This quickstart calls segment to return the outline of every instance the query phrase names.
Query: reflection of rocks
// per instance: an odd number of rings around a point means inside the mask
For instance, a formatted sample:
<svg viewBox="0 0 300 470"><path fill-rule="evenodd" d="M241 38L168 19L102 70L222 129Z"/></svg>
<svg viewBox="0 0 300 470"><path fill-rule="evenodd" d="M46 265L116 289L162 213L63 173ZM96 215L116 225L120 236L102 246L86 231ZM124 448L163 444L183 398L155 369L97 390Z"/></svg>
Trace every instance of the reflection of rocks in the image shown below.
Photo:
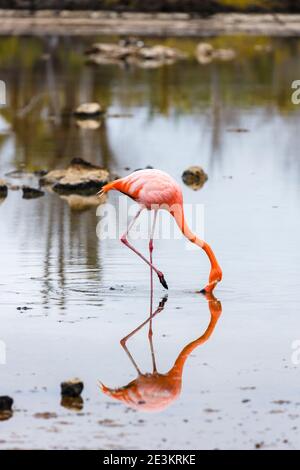
<svg viewBox="0 0 300 470"><path fill-rule="evenodd" d="M75 378L61 383L61 395L64 397L72 397L72 398L80 396L84 387L84 386L83 382L79 379Z"/></svg>
<svg viewBox="0 0 300 470"><path fill-rule="evenodd" d="M182 177L183 182L194 190L198 190L202 188L206 181L207 181L208 177L207 175L201 167L196 166L192 166L183 172Z"/></svg>
<svg viewBox="0 0 300 470"><path fill-rule="evenodd" d="M105 169L91 164L79 158L77 158L72 160L68 168L55 170L51 171L40 179L40 183L44 185L51 185L54 191L60 194L73 194L92 195L99 191L103 185L109 182L109 172Z"/></svg>
<svg viewBox="0 0 300 470"><path fill-rule="evenodd" d="M229 49L219 49L214 52L214 58L215 58L222 61L230 61L236 58L236 53L233 49L227 48Z"/></svg>
<svg viewBox="0 0 300 470"><path fill-rule="evenodd" d="M95 102L90 102L92 103L84 103L78 106L74 112L75 116L82 119L86 117L88 118L94 116L92 117L100 116L104 112L100 104Z"/></svg>
<svg viewBox="0 0 300 470"><path fill-rule="evenodd" d="M139 50L137 55L140 59L145 60L177 60L186 58L185 54L177 49L161 45L157 45L152 47L144 47Z"/></svg>
<svg viewBox="0 0 300 470"><path fill-rule="evenodd" d="M101 123L99 120L93 119L78 119L76 122L77 126L85 130L95 130L99 128Z"/></svg>
<svg viewBox="0 0 300 470"><path fill-rule="evenodd" d="M12 417L13 413L12 408L13 403L13 399L11 397L7 396L0 396L0 421L3 421L8 419Z"/></svg>
<svg viewBox="0 0 300 470"><path fill-rule="evenodd" d="M60 197L67 202L71 209L71 210L81 212L85 211L98 206L104 202L105 202L107 196L103 195L100 197L96 195L86 196L81 195L77 194L72 194L68 195L61 195Z"/></svg>
<svg viewBox="0 0 300 470"><path fill-rule="evenodd" d="M271 45L269 44L257 44L254 46L254 50L258 52L266 53L270 53L273 50Z"/></svg>
<svg viewBox="0 0 300 470"><path fill-rule="evenodd" d="M84 402L81 396L79 396L75 397L63 396L61 400L61 406L71 410L78 411L82 410L84 406Z"/></svg>
<svg viewBox="0 0 300 470"><path fill-rule="evenodd" d="M126 45L128 46L118 44L110 43L94 43L86 52L87 55L92 56L101 56L108 59L113 60L124 60L129 56L135 54L138 47L134 45Z"/></svg>
<svg viewBox="0 0 300 470"><path fill-rule="evenodd" d="M130 63L129 64L144 68L155 68L167 64L171 64L178 60L186 58L186 54L177 49L161 45L149 46L145 46L143 42L135 39L134 41L124 41L120 44L102 43L93 44L91 48L87 51L88 57L88 61L97 65Z"/></svg>
<svg viewBox="0 0 300 470"><path fill-rule="evenodd" d="M0 179L0 198L3 199L7 197L8 189L7 184L4 180Z"/></svg>
<svg viewBox="0 0 300 470"><path fill-rule="evenodd" d="M204 64L210 63L214 60L227 61L233 60L236 56L235 50L229 48L225 49L226 48L215 49L211 44L202 42L197 45L196 52L196 57L199 63Z"/></svg>
<svg viewBox="0 0 300 470"><path fill-rule="evenodd" d="M45 192L39 189L27 186L23 186L22 188L23 194L23 199L35 199L44 196Z"/></svg>

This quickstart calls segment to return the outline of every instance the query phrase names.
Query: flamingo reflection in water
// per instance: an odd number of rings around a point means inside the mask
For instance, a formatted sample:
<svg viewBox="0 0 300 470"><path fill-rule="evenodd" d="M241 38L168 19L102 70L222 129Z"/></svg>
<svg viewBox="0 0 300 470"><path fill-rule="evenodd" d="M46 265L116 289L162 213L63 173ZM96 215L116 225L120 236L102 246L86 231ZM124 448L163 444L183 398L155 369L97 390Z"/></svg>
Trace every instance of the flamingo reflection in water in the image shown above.
<svg viewBox="0 0 300 470"><path fill-rule="evenodd" d="M183 371L185 363L190 354L199 346L206 342L212 334L222 312L221 302L216 299L212 293L206 293L205 296L208 303L210 314L210 322L204 333L200 337L186 345L179 354L172 368L167 373L162 374L157 371L154 351L152 339L152 319L160 312L164 309L167 297L163 298L158 307L153 313L151 309L150 317L128 335L121 340L121 344L136 370L138 375L137 378L125 386L118 388L108 388L105 384L100 383L101 390L107 395L122 402L132 408L148 412L156 412L161 411L166 408L178 398L181 392ZM148 336L150 345L153 369L151 373L142 373L128 349L126 344L129 339L148 323L150 323L149 334ZM153 299L151 291L151 305Z"/></svg>

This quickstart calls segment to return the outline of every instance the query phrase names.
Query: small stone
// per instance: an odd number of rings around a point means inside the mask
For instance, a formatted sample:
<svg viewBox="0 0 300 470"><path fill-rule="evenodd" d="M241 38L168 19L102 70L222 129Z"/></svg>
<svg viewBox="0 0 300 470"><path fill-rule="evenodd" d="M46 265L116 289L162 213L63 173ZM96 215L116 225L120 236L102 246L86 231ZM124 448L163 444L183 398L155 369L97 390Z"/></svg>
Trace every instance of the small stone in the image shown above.
<svg viewBox="0 0 300 470"><path fill-rule="evenodd" d="M74 112L74 114L78 117L83 117L81 118L93 116L98 116L103 113L103 110L100 104L95 102L90 102L92 103L84 103L78 106Z"/></svg>
<svg viewBox="0 0 300 470"><path fill-rule="evenodd" d="M76 378L75 378L61 383L61 392L62 396L66 397L79 397L81 394L84 387L83 383L80 379Z"/></svg>
<svg viewBox="0 0 300 470"><path fill-rule="evenodd" d="M261 449L263 447L264 443L265 442L259 442L255 444L255 449Z"/></svg>
<svg viewBox="0 0 300 470"><path fill-rule="evenodd" d="M27 186L23 186L22 188L23 194L23 199L35 199L44 196L45 192L39 189Z"/></svg>
<svg viewBox="0 0 300 470"><path fill-rule="evenodd" d="M196 52L196 57L199 63L204 64L210 63L213 59L214 49L212 45L208 43L204 43L202 42L197 45Z"/></svg>
<svg viewBox="0 0 300 470"><path fill-rule="evenodd" d="M183 182L194 190L198 190L202 188L206 181L207 181L208 177L207 175L201 167L196 166L192 166L183 172L182 177Z"/></svg>
<svg viewBox="0 0 300 470"><path fill-rule="evenodd" d="M13 400L11 397L7 396L0 396L0 412L10 411L12 410Z"/></svg>
<svg viewBox="0 0 300 470"><path fill-rule="evenodd" d="M4 180L0 179L0 198L3 199L7 197L8 189L7 183Z"/></svg>

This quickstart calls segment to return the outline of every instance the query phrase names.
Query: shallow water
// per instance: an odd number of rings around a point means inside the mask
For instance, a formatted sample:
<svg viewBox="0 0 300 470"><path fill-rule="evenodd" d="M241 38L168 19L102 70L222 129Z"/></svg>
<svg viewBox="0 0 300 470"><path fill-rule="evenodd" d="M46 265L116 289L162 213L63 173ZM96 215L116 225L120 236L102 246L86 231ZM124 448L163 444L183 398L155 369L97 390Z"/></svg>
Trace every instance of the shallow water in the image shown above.
<svg viewBox="0 0 300 470"><path fill-rule="evenodd" d="M197 449L299 448L300 401L298 392L300 356L295 341L300 339L299 326L300 224L298 215L300 207L299 108L291 103L291 82L300 76L299 54L300 42L296 39L272 40L270 53L253 52L254 44L262 42L263 38L213 39L240 48L235 62L201 66L191 57L186 61L152 70L108 66L88 67L81 53L94 38L55 39L0 38L0 76L7 84L8 106L0 109L0 177L15 169L30 171L64 166L75 156L106 166L118 176L149 165L169 172L182 185L185 203L204 209L204 235L216 252L224 272L224 278L214 294L222 302L222 311L211 337L191 352L184 365L181 391L164 409L154 413L134 409L100 392L98 380L113 388L124 386L137 377L135 369L119 341L148 317L150 300L149 269L117 240L98 240L95 229L99 221L94 207L84 212L72 211L66 201L50 193L36 200L23 200L20 191L10 191L0 206L0 260L1 344L6 346L6 364L0 364L0 394L14 397L14 413L10 420L0 422L0 448ZM169 284L168 299L162 311L153 319L153 340L158 372L168 372L185 346L203 335L211 318L207 300L196 292L205 285L209 266L203 253L190 249L182 239L174 240L155 240L154 259L164 273ZM98 130L81 130L70 113L78 103L87 100L101 101L109 112ZM60 406L60 382L77 375L84 381L84 408L79 412ZM151 372L151 357L146 326L126 343L142 372ZM194 191L181 182L182 172L191 165L201 165L210 177L201 191ZM166 293L155 278L154 310ZM191 53L197 42L177 40L175 44ZM121 196L111 192L108 200L117 207ZM147 254L147 241L136 241L136 245ZM13 184L23 184L24 180L6 177ZM54 413L47 419L35 415L44 412ZM26 181L36 186L36 179L28 175ZM237 127L248 132L233 132Z"/></svg>

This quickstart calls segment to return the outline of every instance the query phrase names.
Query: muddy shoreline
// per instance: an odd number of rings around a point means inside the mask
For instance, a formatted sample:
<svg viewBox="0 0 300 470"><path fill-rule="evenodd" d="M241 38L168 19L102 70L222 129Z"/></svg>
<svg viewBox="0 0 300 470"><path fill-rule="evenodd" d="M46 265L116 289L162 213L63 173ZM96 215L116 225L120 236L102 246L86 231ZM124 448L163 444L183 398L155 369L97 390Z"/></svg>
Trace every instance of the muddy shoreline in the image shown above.
<svg viewBox="0 0 300 470"><path fill-rule="evenodd" d="M103 35L127 35L131 34L142 36L167 36L188 37L211 36L221 34L247 34L271 36L300 36L300 14L248 14L230 13L218 14L208 17L196 17L187 13L126 13L90 11L64 11L58 12L46 10L33 13L28 10L0 10L0 35L88 35L96 34Z"/></svg>

